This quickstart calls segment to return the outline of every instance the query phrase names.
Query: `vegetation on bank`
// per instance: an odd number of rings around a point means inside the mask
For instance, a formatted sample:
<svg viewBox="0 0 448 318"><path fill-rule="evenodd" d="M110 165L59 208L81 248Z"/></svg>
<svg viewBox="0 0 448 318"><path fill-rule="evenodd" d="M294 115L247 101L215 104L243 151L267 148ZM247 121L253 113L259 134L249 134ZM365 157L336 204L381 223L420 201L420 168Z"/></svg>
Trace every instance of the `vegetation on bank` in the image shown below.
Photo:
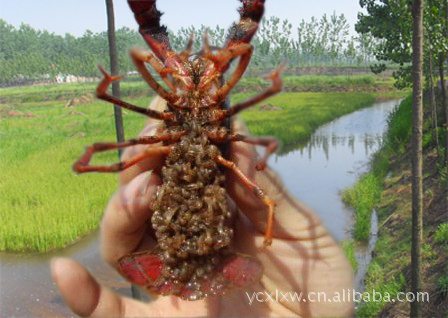
<svg viewBox="0 0 448 318"><path fill-rule="evenodd" d="M408 97L390 115L388 121L388 129L385 136L383 148L379 152L375 154L372 165L372 171L362 176L355 184L352 188L346 190L343 194L343 199L354 207L355 213L354 238L357 240L364 241L368 240L371 226L370 222L373 209L380 202L383 189L383 180L386 176L389 170L389 162L388 157L400 148L400 146L408 142L408 132L410 125L403 125L409 118L408 114L411 114L412 99ZM398 273L391 277L385 274L392 270L388 264L380 263L372 261L369 266L369 274L366 278L366 291L373 294L373 290L384 295L388 293L394 297L402 290L404 282L404 277ZM379 311L387 302L386 301L374 302L364 302L357 312L357 317L375 317ZM383 244L391 244L380 239L377 242L376 249L380 249ZM391 257L396 257L395 253L390 251Z"/></svg>
<svg viewBox="0 0 448 318"><path fill-rule="evenodd" d="M0 131L2 141L1 146L0 199L0 251L43 251L64 246L74 241L81 236L98 227L101 215L108 200L116 188L116 174L95 174L78 176L72 173L71 166L82 153L86 146L98 141L115 141L113 109L109 104L97 101L71 108L64 108L67 100L45 100L40 97L36 101L5 104L0 106L0 112L2 116ZM242 113L250 130L257 135L276 135L284 145L301 138L305 138L321 124L334 118L372 104L376 98L372 94L366 93L283 93L266 102L282 109L275 111L258 111L259 106ZM35 97L70 92L68 88L64 91L56 91L65 87L74 87L77 95L91 84L74 84L69 86L61 85L25 88L21 93L35 91ZM125 110L124 117L126 138L131 138L137 135L144 125L145 117ZM115 162L119 159L115 151L98 154L94 159L94 163ZM149 104L151 96L127 99L132 103L143 106ZM31 116L12 117L8 115L10 111L31 112ZM234 94L232 98L233 102L249 97L253 94ZM18 93L12 89L12 93L2 89L6 96L13 96ZM88 92L93 93L93 83Z"/></svg>
<svg viewBox="0 0 448 318"><path fill-rule="evenodd" d="M411 178L409 156L410 149L409 144L411 133L411 113L412 101L409 96L390 116L388 122L388 128L382 149L374 156L371 172L365 175L350 189L342 196L355 207L355 238L362 240L368 239L372 207L376 207L379 220L379 233L372 261L365 279L366 291L373 295L373 290L382 294L389 293L391 299L396 298L398 292L407 292L410 288L411 209ZM446 186L446 171L432 146L430 128L430 122L426 120L423 139L424 153L425 153L423 165L424 178L423 182L424 190L423 269L423 291L428 293L430 300L423 304L425 313L429 316L438 316L445 313L440 305L443 301L446 276L440 274L447 271L446 264L448 260L448 226L446 220L448 193ZM408 311L409 303L389 302L384 300L379 302L364 302L357 312L358 317L376 317L381 310L383 316L393 317L399 312Z"/></svg>
<svg viewBox="0 0 448 318"><path fill-rule="evenodd" d="M374 208L380 201L383 189L382 184L385 177L389 170L389 161L388 157L394 153L403 152L403 147L409 142L410 134L411 110L412 102L409 97L402 102L400 106L390 113L388 120L388 129L385 135L384 144L382 150L375 154L372 165L372 171L364 175L357 181L353 187L344 191L342 198L354 208L355 212L355 216L354 239L361 241L367 241L370 234L371 225L370 220Z"/></svg>
<svg viewBox="0 0 448 318"><path fill-rule="evenodd" d="M342 240L340 243L341 247L351 266L354 272L355 271L356 271L359 265L355 254L355 248L356 242L353 240Z"/></svg>

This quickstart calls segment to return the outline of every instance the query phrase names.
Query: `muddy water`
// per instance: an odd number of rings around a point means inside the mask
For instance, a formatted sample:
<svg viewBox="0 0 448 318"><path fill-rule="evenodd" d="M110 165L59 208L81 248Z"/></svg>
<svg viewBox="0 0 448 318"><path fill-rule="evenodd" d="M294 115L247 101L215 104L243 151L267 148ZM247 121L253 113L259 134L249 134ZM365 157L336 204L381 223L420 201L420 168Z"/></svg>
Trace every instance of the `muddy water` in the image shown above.
<svg viewBox="0 0 448 318"><path fill-rule="evenodd" d="M378 147L385 127L387 114L398 102L377 103L373 107L350 114L321 127L314 133L306 146L271 159L270 165L281 174L287 186L296 197L315 210L337 240L349 237L351 229L353 216L352 211L343 204L340 195L341 191L355 182L357 176L366 171L369 157ZM0 317L53 317L58 316L69 317L74 316L65 305L52 281L50 271L50 261L52 257L61 256L70 257L80 262L90 270L99 281L122 295L130 296L130 285L117 275L111 268L103 264L99 256L98 230L81 239L78 243L61 250L40 254L14 254L0 253ZM358 275L363 276L363 271L370 260L370 250L367 246L364 253L358 253L358 257L361 262L361 268ZM374 239L369 244L374 247Z"/></svg>
<svg viewBox="0 0 448 318"><path fill-rule="evenodd" d="M271 159L269 163L282 177L288 189L300 200L316 211L327 228L337 241L352 238L353 226L353 210L344 203L341 198L341 192L355 182L358 176L366 172L369 168L368 164L372 154L378 149L382 141L382 136L386 127L388 114L398 103L398 101L389 101L376 104L369 108L363 109L340 118L321 127L313 133L309 142L305 145ZM356 255L359 265L355 278L355 287L356 291L362 291L363 287L362 281L371 258L371 252L375 246L377 226L377 217L375 212L372 216L372 233L368 243L364 246L357 246Z"/></svg>
<svg viewBox="0 0 448 318"><path fill-rule="evenodd" d="M34 254L12 254L0 253L0 317L73 317L73 313L67 308L51 279L50 266L51 257L70 257L82 263L88 270L92 272L101 283L123 295L130 296L130 285L126 282L113 270L101 261L99 255L99 231L95 231L82 239L77 243L66 248L48 253Z"/></svg>

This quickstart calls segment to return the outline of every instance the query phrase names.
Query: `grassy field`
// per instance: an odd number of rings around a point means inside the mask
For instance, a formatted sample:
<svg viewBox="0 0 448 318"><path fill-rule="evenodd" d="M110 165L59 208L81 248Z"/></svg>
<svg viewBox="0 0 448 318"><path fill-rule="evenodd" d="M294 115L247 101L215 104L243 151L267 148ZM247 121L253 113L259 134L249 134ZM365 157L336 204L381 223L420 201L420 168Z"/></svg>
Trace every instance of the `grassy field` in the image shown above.
<svg viewBox="0 0 448 318"><path fill-rule="evenodd" d="M27 251L41 251L59 247L74 241L79 237L98 227L100 218L108 199L117 187L116 175L108 174L75 175L71 170L71 166L83 151L84 147L96 141L111 141L115 140L113 109L105 103L99 102L76 107L76 111L84 114L67 115L72 108L63 108L65 102L41 102L16 106L15 110L23 112L30 111L38 117L34 118L2 118L0 132L1 136L0 203L0 250ZM144 117L132 114L124 115L126 125L125 132L127 136L135 136L144 124ZM117 152L98 154L96 162L114 162L118 160ZM142 104L149 104L149 98L135 101Z"/></svg>
<svg viewBox="0 0 448 318"><path fill-rule="evenodd" d="M2 89L1 95L9 97L12 103L1 105L2 116L12 109L24 113L31 112L34 116L24 117L3 117L0 123L1 146L0 193L0 251L44 251L69 244L98 227L104 207L117 185L116 174L105 174L75 175L71 170L71 166L82 153L85 146L97 141L115 141L113 109L109 104L98 101L72 108L64 108L67 99L53 100L56 95L93 93L97 84L91 83L45 86L6 90ZM320 125L342 115L372 104L376 98L370 93L284 93L270 99L267 103L282 108L276 111L257 111L258 106L241 114L253 135L274 135L284 144L288 144L307 137ZM124 116L126 138L135 137L144 124L145 117L127 111ZM96 156L94 162L117 162L117 153L113 151ZM132 103L142 106L148 105L152 97L127 99ZM133 95L131 87L140 87L142 83L130 83L124 91L126 95ZM232 103L247 98L250 94L233 94ZM33 96L28 103L22 98L28 94ZM20 96L21 102L15 102L13 96Z"/></svg>

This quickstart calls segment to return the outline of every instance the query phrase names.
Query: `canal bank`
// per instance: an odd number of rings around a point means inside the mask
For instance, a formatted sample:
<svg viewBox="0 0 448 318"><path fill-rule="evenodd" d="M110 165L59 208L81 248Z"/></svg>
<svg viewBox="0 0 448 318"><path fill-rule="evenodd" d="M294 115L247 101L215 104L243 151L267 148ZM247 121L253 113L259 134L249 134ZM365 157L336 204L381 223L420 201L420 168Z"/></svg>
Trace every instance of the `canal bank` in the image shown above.
<svg viewBox="0 0 448 318"><path fill-rule="evenodd" d="M410 292L411 209L411 165L410 161L411 99L405 99L389 119L387 133L383 147L374 157L372 170L360 179L350 191L355 192L348 195L351 202L361 210L366 209L363 205L376 206L378 217L378 238L375 248L371 254L373 258L368 268L365 280L365 291L372 295L374 291L383 295L389 294L391 300L372 301L361 304L357 313L357 317L403 317L408 315L410 308L410 302L395 301L399 292ZM446 170L441 163L441 159L431 145L429 129L426 125L423 141L423 210L423 260L422 267L423 291L428 298L423 305L423 311L427 317L440 317L447 314L447 303L443 292L446 288L448 255L447 243L448 233L448 195L446 187ZM362 193L373 193L379 192L378 200L364 204L366 200ZM367 183L367 179L375 179L375 182ZM370 219L369 214L362 219Z"/></svg>
<svg viewBox="0 0 448 318"><path fill-rule="evenodd" d="M391 111L393 111L399 102L397 99L388 101L375 103L372 107L365 108L339 118L318 128L311 136L309 142L304 145L272 158L269 163L271 167L281 175L288 189L298 198L314 210L337 241L351 242L355 230L353 209L343 202L341 195L346 188L350 187L364 174L369 171L372 155L380 149L387 124L387 119ZM354 257L358 265L354 272L355 290L361 293L364 289L363 279L372 258L371 254L376 242L376 227L373 225L371 235L367 235L367 240L362 244L355 244ZM373 224L377 224L377 216L368 214Z"/></svg>

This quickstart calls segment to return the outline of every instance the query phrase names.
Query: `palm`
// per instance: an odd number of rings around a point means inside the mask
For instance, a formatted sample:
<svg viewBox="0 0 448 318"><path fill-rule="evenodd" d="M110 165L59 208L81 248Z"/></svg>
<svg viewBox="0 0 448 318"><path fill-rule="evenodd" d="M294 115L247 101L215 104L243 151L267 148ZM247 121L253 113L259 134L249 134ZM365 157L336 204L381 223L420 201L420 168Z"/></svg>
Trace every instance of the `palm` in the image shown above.
<svg viewBox="0 0 448 318"><path fill-rule="evenodd" d="M263 241L268 209L253 194L249 193L240 185L232 174L228 175L227 191L240 210L236 215L233 249L237 252L250 255L258 259L265 269L261 281L241 290L235 290L222 297L216 296L193 302L181 300L174 296L160 297L147 304L119 296L100 286L81 265L70 260L57 260L52 264L54 278L64 298L73 311L83 316L102 317L115 316L119 317L140 316L148 317L179 316L297 316L305 317L318 316L348 316L352 315L353 305L349 302L316 301L319 293L325 293L327 299L352 287L352 276L350 267L341 251L315 214L291 196L274 173L268 169L257 173L254 147L241 143L233 143L231 151L234 160L245 174L259 185L277 204L272 247L263 247ZM105 261L116 267L119 258L135 252L149 250L154 244L147 221L150 217L151 200L160 181L158 176L145 170L160 158L151 158L151 163L143 162L120 173L121 188L110 201L102 222L102 241L101 252ZM142 150L137 146L124 153L125 157ZM156 126L149 125L144 131L145 135L154 133ZM244 133L244 127L237 121L235 131Z"/></svg>

